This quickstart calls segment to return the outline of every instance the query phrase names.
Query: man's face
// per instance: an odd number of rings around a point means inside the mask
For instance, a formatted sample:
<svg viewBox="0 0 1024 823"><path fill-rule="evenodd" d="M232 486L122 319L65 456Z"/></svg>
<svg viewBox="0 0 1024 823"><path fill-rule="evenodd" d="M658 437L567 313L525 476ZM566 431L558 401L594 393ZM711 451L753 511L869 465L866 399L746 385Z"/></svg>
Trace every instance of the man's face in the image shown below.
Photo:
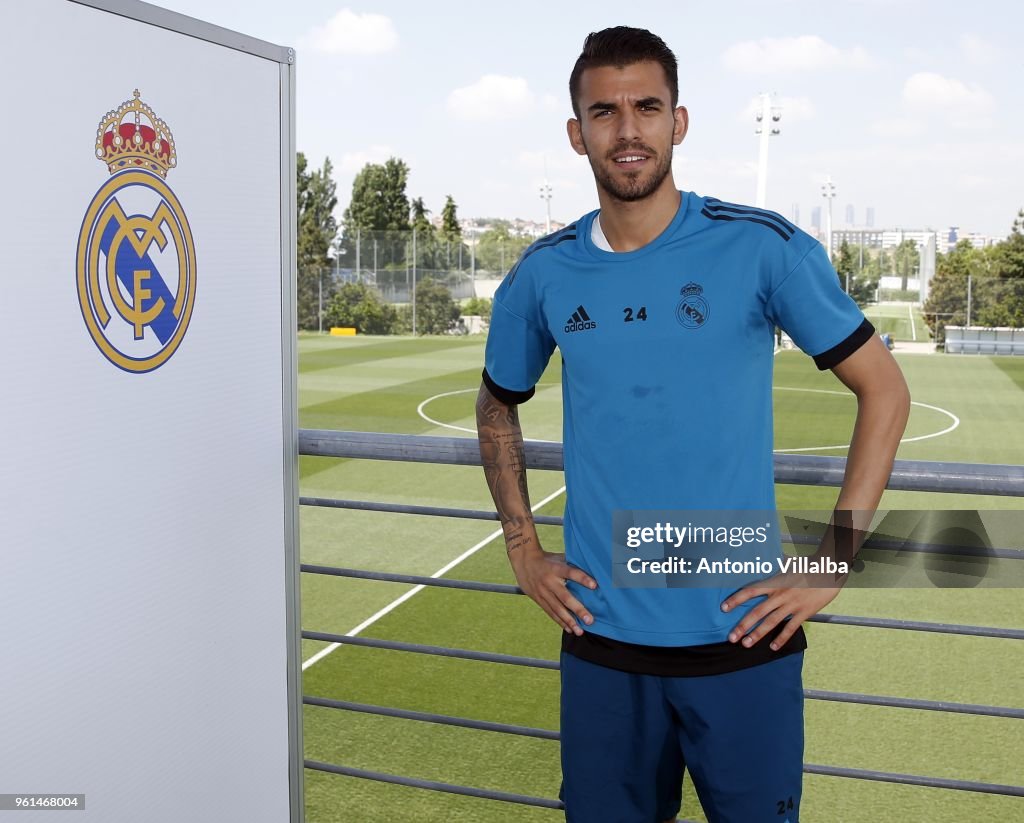
<svg viewBox="0 0 1024 823"><path fill-rule="evenodd" d="M688 120L685 108L672 109L670 92L663 68L657 62L642 62L621 68L611 66L586 69L580 79L579 104L580 118L569 120L567 126L571 144L578 153L587 155L599 187L618 201L631 202L649 197L663 185L673 185L670 176L673 146L681 143L686 132Z"/></svg>

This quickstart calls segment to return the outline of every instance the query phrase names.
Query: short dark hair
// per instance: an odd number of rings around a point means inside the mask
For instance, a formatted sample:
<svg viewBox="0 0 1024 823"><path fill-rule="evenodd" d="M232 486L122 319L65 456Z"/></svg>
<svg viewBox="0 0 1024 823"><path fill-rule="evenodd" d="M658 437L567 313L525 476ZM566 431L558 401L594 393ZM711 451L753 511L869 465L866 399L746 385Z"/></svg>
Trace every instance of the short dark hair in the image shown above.
<svg viewBox="0 0 1024 823"><path fill-rule="evenodd" d="M582 74L586 69L610 66L621 68L648 61L659 63L663 68L671 95L671 104L674 109L678 101L678 65L675 55L662 39L647 30L622 26L618 26L591 33L586 37L582 51L575 64L570 76L569 89L573 111L578 119L580 114L578 101Z"/></svg>

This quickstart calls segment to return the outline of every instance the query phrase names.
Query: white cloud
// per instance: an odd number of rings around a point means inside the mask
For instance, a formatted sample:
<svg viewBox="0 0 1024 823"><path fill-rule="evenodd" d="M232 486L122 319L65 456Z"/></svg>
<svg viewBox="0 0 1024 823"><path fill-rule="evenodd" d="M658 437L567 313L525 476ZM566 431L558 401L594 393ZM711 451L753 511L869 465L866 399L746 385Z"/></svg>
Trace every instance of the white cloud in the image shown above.
<svg viewBox="0 0 1024 823"><path fill-rule="evenodd" d="M557 111L560 106L559 98L552 94L548 93L543 95L541 102L545 110L550 111Z"/></svg>
<svg viewBox="0 0 1024 823"><path fill-rule="evenodd" d="M311 30L304 40L316 51L329 54L360 55L369 55L383 53L394 50L398 44L398 36L391 19L383 15L371 13L358 13L346 8L341 10L322 26L318 26Z"/></svg>
<svg viewBox="0 0 1024 823"><path fill-rule="evenodd" d="M495 75L484 75L474 84L453 90L448 97L447 105L449 112L459 119L473 121L511 120L531 112L536 104L536 98L524 78Z"/></svg>
<svg viewBox="0 0 1024 823"><path fill-rule="evenodd" d="M879 137L894 138L911 137L921 134L924 127L920 121L910 118L892 118L879 120L871 124L869 128L871 133Z"/></svg>
<svg viewBox="0 0 1024 823"><path fill-rule="evenodd" d="M744 41L731 46L722 54L722 62L733 71L761 73L775 71L809 71L842 68L869 68L875 63L863 48L840 49L814 34L790 38L766 38L756 41Z"/></svg>
<svg viewBox="0 0 1024 823"><path fill-rule="evenodd" d="M813 105L808 97L782 97L773 99L773 107L781 108L781 116L780 127L787 123L797 122L812 119L815 113ZM756 125L755 118L761 111L761 96L754 96L748 103L745 109L738 115L737 119Z"/></svg>
<svg viewBox="0 0 1024 823"><path fill-rule="evenodd" d="M919 72L908 78L903 87L903 99L910 106L916 109L933 113L957 128L980 129L989 128L994 124L990 116L995 107L994 97L986 90L975 84L969 85L959 80L928 72Z"/></svg>
<svg viewBox="0 0 1024 823"><path fill-rule="evenodd" d="M366 149L343 154L339 164L339 171L351 174L357 174L367 163L381 164L397 154L390 146L378 145L373 145Z"/></svg>
<svg viewBox="0 0 1024 823"><path fill-rule="evenodd" d="M1002 56L1002 50L997 46L976 35L970 34L965 34L960 37L958 44L961 52L970 63L981 66L991 66L998 62Z"/></svg>

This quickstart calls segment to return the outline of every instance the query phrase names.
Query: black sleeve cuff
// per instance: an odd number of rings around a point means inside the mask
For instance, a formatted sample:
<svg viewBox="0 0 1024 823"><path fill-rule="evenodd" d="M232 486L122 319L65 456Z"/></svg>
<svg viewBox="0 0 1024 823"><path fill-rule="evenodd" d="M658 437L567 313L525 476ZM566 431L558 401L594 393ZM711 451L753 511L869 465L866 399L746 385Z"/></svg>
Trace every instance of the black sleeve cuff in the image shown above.
<svg viewBox="0 0 1024 823"><path fill-rule="evenodd" d="M492 396L501 402L507 405L518 405L527 401L535 395L535 386L525 391L516 391L504 388L495 383L485 368L482 373L483 382Z"/></svg>
<svg viewBox="0 0 1024 823"><path fill-rule="evenodd" d="M820 354L813 356L813 360L820 371L834 368L855 352L875 334L875 327L865 318L859 327L845 339L835 346Z"/></svg>

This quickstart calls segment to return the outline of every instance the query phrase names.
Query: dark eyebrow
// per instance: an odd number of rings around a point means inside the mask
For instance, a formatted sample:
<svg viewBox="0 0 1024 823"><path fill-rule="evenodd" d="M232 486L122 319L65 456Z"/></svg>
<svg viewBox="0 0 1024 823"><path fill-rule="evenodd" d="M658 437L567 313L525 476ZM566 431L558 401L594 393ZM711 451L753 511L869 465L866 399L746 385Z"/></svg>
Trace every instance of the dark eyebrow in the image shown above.
<svg viewBox="0 0 1024 823"><path fill-rule="evenodd" d="M618 110L618 105L614 103L598 101L588 107L587 112L614 111ZM654 96L649 96L636 101L635 107L650 107L654 106L659 107L663 106L664 102L658 97Z"/></svg>

